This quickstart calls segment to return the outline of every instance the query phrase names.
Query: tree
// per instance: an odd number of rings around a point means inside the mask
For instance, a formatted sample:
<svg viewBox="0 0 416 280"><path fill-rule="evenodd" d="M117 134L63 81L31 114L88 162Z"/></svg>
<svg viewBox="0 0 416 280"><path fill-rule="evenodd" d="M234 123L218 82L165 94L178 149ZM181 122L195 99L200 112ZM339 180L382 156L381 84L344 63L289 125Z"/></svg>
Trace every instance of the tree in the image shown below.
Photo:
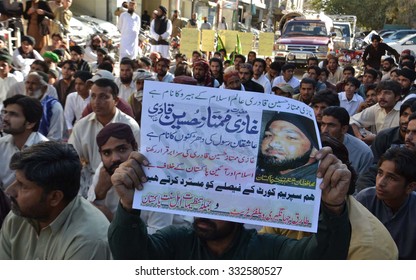
<svg viewBox="0 0 416 280"><path fill-rule="evenodd" d="M347 1L343 0L311 0L309 3L313 9L319 11L323 11L327 14L334 14L357 15L357 25L369 29L381 29L386 21L386 13L388 8L392 6L395 2L401 0L380 0L376 1L372 0L351 0Z"/></svg>

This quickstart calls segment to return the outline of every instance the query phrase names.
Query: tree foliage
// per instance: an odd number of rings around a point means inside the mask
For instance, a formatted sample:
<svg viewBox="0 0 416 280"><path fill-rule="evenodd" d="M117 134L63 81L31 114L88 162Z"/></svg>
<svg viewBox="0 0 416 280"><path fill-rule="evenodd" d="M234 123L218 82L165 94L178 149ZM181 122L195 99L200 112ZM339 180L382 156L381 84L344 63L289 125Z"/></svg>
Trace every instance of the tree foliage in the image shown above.
<svg viewBox="0 0 416 280"><path fill-rule="evenodd" d="M397 2L401 0L380 0L376 1L372 0L347 0L349 1L341 0L310 0L309 3L313 9L319 11L323 11L327 14L334 14L357 15L357 25L358 25L367 29L381 29L386 21L386 15L387 11L393 11L392 7L397 6Z"/></svg>

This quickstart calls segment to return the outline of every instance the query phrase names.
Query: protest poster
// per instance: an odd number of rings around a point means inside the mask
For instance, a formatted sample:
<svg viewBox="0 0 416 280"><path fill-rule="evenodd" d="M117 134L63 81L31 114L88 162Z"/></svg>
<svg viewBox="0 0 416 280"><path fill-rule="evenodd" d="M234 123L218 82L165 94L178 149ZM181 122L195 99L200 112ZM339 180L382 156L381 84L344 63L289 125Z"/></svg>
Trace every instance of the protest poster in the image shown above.
<svg viewBox="0 0 416 280"><path fill-rule="evenodd" d="M238 32L238 35L239 33L242 49L242 53L245 54L254 49L255 45L255 35L250 32Z"/></svg>
<svg viewBox="0 0 416 280"><path fill-rule="evenodd" d="M240 32L233 30L220 30L219 29L218 34L221 38L224 44L224 46L228 54L235 50L237 42L237 34Z"/></svg>
<svg viewBox="0 0 416 280"><path fill-rule="evenodd" d="M259 35L258 50L258 54L262 56L271 56L273 52L274 40L274 33L270 32L261 32Z"/></svg>
<svg viewBox="0 0 416 280"><path fill-rule="evenodd" d="M201 46L201 50L205 52L210 52L214 50L215 48L215 30L201 30L202 35Z"/></svg>
<svg viewBox="0 0 416 280"><path fill-rule="evenodd" d="M279 96L179 84L145 81L144 90L140 151L148 158L150 165L144 168L148 180L142 191L136 191L134 199L134 208L252 224L315 232L317 227L321 193L316 176L318 162L311 161L309 155L320 147L320 140L313 110L306 104Z"/></svg>
<svg viewBox="0 0 416 280"><path fill-rule="evenodd" d="M192 52L195 50L199 50L200 48L200 33L199 29L191 28L183 28L181 31L181 38L180 51L182 54L186 54L187 57L192 57Z"/></svg>

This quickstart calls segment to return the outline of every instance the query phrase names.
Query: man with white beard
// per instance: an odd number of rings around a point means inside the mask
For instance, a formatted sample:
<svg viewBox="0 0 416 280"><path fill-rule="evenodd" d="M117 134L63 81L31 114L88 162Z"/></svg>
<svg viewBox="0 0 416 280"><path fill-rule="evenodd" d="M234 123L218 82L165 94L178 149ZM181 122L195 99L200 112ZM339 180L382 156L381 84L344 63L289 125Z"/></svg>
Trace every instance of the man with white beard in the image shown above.
<svg viewBox="0 0 416 280"><path fill-rule="evenodd" d="M25 82L25 95L36 98L41 102L43 109L43 114L42 118L40 122L39 132L46 136L49 140L60 141L64 138L65 125L64 112L62 106L57 99L45 94L48 86L48 78L47 74L40 72L32 72L26 77Z"/></svg>

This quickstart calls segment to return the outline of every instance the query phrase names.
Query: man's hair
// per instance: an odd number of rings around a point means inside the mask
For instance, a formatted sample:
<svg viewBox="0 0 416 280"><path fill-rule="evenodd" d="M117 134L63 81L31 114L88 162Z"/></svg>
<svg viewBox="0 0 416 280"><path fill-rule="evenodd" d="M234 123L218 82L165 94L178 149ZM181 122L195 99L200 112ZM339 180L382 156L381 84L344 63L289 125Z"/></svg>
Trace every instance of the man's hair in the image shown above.
<svg viewBox="0 0 416 280"><path fill-rule="evenodd" d="M192 52L192 57L194 54L198 54L201 58L202 57L202 53L199 51L195 50Z"/></svg>
<svg viewBox="0 0 416 280"><path fill-rule="evenodd" d="M392 147L385 152L380 158L378 163L378 167L380 167L384 161L391 161L395 163L395 173L400 176L404 177L406 182L404 183L407 185L412 182L416 182L416 172L413 170L416 165L416 153L408 148L402 147Z"/></svg>
<svg viewBox="0 0 416 280"><path fill-rule="evenodd" d="M376 90L377 86L377 84L371 84L367 86L366 85L365 92L366 93L370 90Z"/></svg>
<svg viewBox="0 0 416 280"><path fill-rule="evenodd" d="M401 69L407 69L405 68L414 69L414 62L408 61L404 61L406 62L402 62L400 66L401 66ZM399 71L400 73L400 70Z"/></svg>
<svg viewBox="0 0 416 280"><path fill-rule="evenodd" d="M310 61L316 61L318 64L319 61L317 57L309 57L309 59L308 57L306 61L308 66L309 62Z"/></svg>
<svg viewBox="0 0 416 280"><path fill-rule="evenodd" d="M321 74L324 73L325 73L328 78L330 72L329 71L327 68L321 68L322 71Z"/></svg>
<svg viewBox="0 0 416 280"><path fill-rule="evenodd" d="M234 62L236 58L240 58L244 64L246 61L246 57L244 55L240 54L236 54L234 57Z"/></svg>
<svg viewBox="0 0 416 280"><path fill-rule="evenodd" d="M21 170L27 179L42 187L46 194L56 190L62 191L65 201L69 202L77 196L80 187L81 165L78 154L72 145L60 143L52 141L47 141L36 144L14 154L10 162L10 170Z"/></svg>
<svg viewBox="0 0 416 280"><path fill-rule="evenodd" d="M290 70L295 70L296 68L296 66L295 65L290 63L287 63L283 65L281 69L283 73L284 72L287 70L292 69Z"/></svg>
<svg viewBox="0 0 416 280"><path fill-rule="evenodd" d="M36 72L31 72L25 77L25 81L30 77L34 76L35 77L38 79L40 84L44 87L48 86L48 82L44 79L49 79L46 73L39 71L34 71ZM45 77L43 76L44 74L45 76Z"/></svg>
<svg viewBox="0 0 416 280"><path fill-rule="evenodd" d="M184 75L192 77L192 71L190 67L186 62L182 62L177 65L175 69L174 74L175 77Z"/></svg>
<svg viewBox="0 0 416 280"><path fill-rule="evenodd" d="M212 62L217 62L220 66L220 73L224 72L223 71L223 64L221 60L221 59L214 57L213 57L209 60L209 64L210 66Z"/></svg>
<svg viewBox="0 0 416 280"><path fill-rule="evenodd" d="M257 57L257 53L254 51L250 51L249 50L248 55L253 54L255 54Z"/></svg>
<svg viewBox="0 0 416 280"><path fill-rule="evenodd" d="M307 69L309 71L311 69L315 70L316 73L319 78L320 73L321 75L322 70L319 66L315 66L315 65L313 66L308 66Z"/></svg>
<svg viewBox="0 0 416 280"><path fill-rule="evenodd" d="M346 80L346 84L350 83L357 89L359 88L361 84L359 80L357 78L353 77L350 77Z"/></svg>
<svg viewBox="0 0 416 280"><path fill-rule="evenodd" d="M43 108L39 100L36 98L31 97L19 94L14 96L13 96L3 101L4 108L5 108L9 105L14 104L19 105L22 109L25 118L27 122L34 123L35 123L35 125L32 129L32 131L38 131L40 123L43 113Z"/></svg>
<svg viewBox="0 0 416 280"><path fill-rule="evenodd" d="M328 89L324 89L318 92L312 97L311 104L313 106L318 103L325 103L329 106L340 106L340 103L339 98L337 94L333 93L333 91Z"/></svg>
<svg viewBox="0 0 416 280"><path fill-rule="evenodd" d="M382 91L383 90L390 90L394 92L395 96L400 96L401 94L401 85L399 82L391 80L384 80L377 84L376 91L378 93Z"/></svg>
<svg viewBox="0 0 416 280"><path fill-rule="evenodd" d="M408 121L409 123L411 120L415 120L416 118L416 112L412 111L412 114L409 116Z"/></svg>
<svg viewBox="0 0 416 280"><path fill-rule="evenodd" d="M345 108L338 106L330 106L323 110L322 116L329 116L333 117L339 121L341 125L342 126L349 125L350 117L347 110Z"/></svg>
<svg viewBox="0 0 416 280"><path fill-rule="evenodd" d="M338 61L338 57L334 56L329 58L328 57L328 62L331 60L335 60L336 64L338 64L339 60Z"/></svg>
<svg viewBox="0 0 416 280"><path fill-rule="evenodd" d="M304 78L300 81L300 85L299 88L301 88L303 84L312 84L312 85L315 90L316 86L316 81L312 79L308 78Z"/></svg>
<svg viewBox="0 0 416 280"><path fill-rule="evenodd" d="M415 61L415 57L412 55L404 55L402 56L401 57L401 61L406 60L410 60L413 64Z"/></svg>
<svg viewBox="0 0 416 280"><path fill-rule="evenodd" d="M400 117L403 113L405 113L403 112L409 108L413 114L416 110L416 97L412 98L411 98L402 103L401 107L400 108Z"/></svg>
<svg viewBox="0 0 416 280"><path fill-rule="evenodd" d="M134 61L129 58L125 57L127 58L123 58L120 62L120 65L127 65L131 66L132 69L134 69Z"/></svg>
<svg viewBox="0 0 416 280"><path fill-rule="evenodd" d="M111 93L114 99L116 99L119 93L119 89L117 85L113 81L109 79L102 78L97 80L93 83L98 87L110 87L111 89Z"/></svg>
<svg viewBox="0 0 416 280"><path fill-rule="evenodd" d="M249 63L244 63L240 65L240 69L244 68L249 70L250 74L253 75L253 66Z"/></svg>
<svg viewBox="0 0 416 280"><path fill-rule="evenodd" d="M343 73L347 71L351 71L353 76L355 75L355 68L353 66L349 65L347 66L345 66L343 70Z"/></svg>
<svg viewBox="0 0 416 280"><path fill-rule="evenodd" d="M104 61L98 65L97 69L100 70L106 70L112 73L114 69L113 65L108 61Z"/></svg>
<svg viewBox="0 0 416 280"><path fill-rule="evenodd" d="M377 79L378 75L377 71L373 69L366 69L364 72L364 74L370 74L373 78L375 80Z"/></svg>
<svg viewBox="0 0 416 280"><path fill-rule="evenodd" d="M67 64L68 64L69 69L73 71L77 71L77 66L76 62L75 62L71 60L66 60L62 62L62 67Z"/></svg>
<svg viewBox="0 0 416 280"><path fill-rule="evenodd" d="M41 66L43 68L42 72L47 73L49 72L49 66L45 61L41 60L34 60L32 64Z"/></svg>
<svg viewBox="0 0 416 280"><path fill-rule="evenodd" d="M274 70L280 73L281 71L281 64L279 62L275 61L273 61L269 66L269 68Z"/></svg>
<svg viewBox="0 0 416 280"><path fill-rule="evenodd" d="M80 71L75 72L74 77L74 79L78 78L82 80L84 82L85 82L93 77L92 73L88 71L84 71L78 70Z"/></svg>

